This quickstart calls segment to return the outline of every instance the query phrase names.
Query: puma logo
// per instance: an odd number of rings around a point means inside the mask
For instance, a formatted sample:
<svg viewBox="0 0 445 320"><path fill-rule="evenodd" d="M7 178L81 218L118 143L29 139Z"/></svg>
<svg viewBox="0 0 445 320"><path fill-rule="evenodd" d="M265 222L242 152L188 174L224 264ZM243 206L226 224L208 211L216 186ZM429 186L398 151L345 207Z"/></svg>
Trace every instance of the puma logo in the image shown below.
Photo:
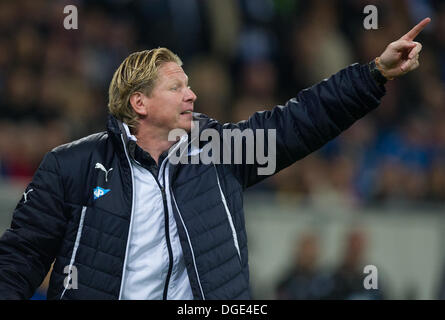
<svg viewBox="0 0 445 320"><path fill-rule="evenodd" d="M95 168L95 169L99 169L105 172L105 180L107 183L107 179L108 173L112 170L114 169L112 168L108 169L110 170L106 170L106 168L100 163L96 163Z"/></svg>
<svg viewBox="0 0 445 320"><path fill-rule="evenodd" d="M25 204L28 200L27 197L30 192L35 191L33 189L29 189L28 191L23 193L24 198L24 202Z"/></svg>

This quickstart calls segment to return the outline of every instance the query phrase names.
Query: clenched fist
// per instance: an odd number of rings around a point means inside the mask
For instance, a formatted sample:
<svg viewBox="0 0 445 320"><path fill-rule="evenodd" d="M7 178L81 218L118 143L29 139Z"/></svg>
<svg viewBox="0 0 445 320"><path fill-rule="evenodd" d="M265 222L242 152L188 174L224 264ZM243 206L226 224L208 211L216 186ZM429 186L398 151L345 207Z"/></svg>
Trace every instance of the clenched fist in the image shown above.
<svg viewBox="0 0 445 320"><path fill-rule="evenodd" d="M400 39L388 45L384 52L376 60L376 65L380 72L389 80L391 80L407 73L415 69L419 66L419 54L423 46L418 42L413 41L419 33L430 23L431 19L429 18L425 18L411 30Z"/></svg>

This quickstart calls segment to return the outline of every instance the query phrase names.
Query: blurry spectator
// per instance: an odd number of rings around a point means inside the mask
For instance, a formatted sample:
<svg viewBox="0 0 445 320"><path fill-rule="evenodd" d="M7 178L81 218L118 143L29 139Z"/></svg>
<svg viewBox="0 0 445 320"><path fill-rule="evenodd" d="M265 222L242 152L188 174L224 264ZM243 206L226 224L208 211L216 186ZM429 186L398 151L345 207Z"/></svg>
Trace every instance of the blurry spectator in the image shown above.
<svg viewBox="0 0 445 320"><path fill-rule="evenodd" d="M290 270L279 283L276 289L276 296L278 299L297 300L303 300L322 299L326 298L332 289L333 284L330 278L318 268L318 261L320 253L319 244L319 239L317 234L308 232L301 235L295 246L294 259Z"/></svg>
<svg viewBox="0 0 445 320"><path fill-rule="evenodd" d="M238 86L238 97L233 106L231 121L238 122L238 121L247 120L250 115L257 111L270 110L276 103L276 99L277 71L272 62L265 60L255 60L251 61L246 61L241 69L240 78L240 86Z"/></svg>
<svg viewBox="0 0 445 320"><path fill-rule="evenodd" d="M377 300L384 299L384 291L380 288L382 287L381 274L380 270L378 270L378 289L365 289L364 284L364 280L367 274L363 273L364 268L366 265L365 260L367 240L365 232L362 230L357 228L350 231L346 238L344 250L343 260L338 268L333 274L332 278L333 284L333 288L328 297L329 299L348 300Z"/></svg>
<svg viewBox="0 0 445 320"><path fill-rule="evenodd" d="M230 119L230 103L232 96L232 89L230 75L224 65L214 58L201 56L194 59L188 65L184 66L187 74L189 75L190 81L190 85L199 98L195 101L195 108L196 112L207 114L207 115L222 122L228 122Z"/></svg>
<svg viewBox="0 0 445 320"><path fill-rule="evenodd" d="M299 23L295 26L293 38L292 49L295 69L295 78L300 77L302 72L297 69L304 68L303 75L305 76L304 81L306 85L319 81L335 73L338 69L343 68L352 62L351 51L348 43L338 29L337 8L334 1L328 1L319 0L312 1L309 11L305 14L303 22Z"/></svg>
<svg viewBox="0 0 445 320"><path fill-rule="evenodd" d="M210 38L212 51L220 57L225 59L228 58L233 58L236 49L238 34L241 27L241 15L238 0L227 0L223 1L217 0L207 0L205 3L207 7L209 25L211 34Z"/></svg>

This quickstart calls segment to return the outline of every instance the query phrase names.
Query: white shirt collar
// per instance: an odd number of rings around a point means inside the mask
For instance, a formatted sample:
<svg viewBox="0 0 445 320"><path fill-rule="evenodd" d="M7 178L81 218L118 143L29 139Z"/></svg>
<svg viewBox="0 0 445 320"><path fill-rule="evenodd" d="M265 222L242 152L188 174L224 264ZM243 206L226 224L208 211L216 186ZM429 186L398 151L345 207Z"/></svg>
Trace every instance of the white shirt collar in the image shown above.
<svg viewBox="0 0 445 320"><path fill-rule="evenodd" d="M128 126L126 123L123 123L123 126L126 132L127 137L131 140L136 141L137 141L137 138L135 136L131 134Z"/></svg>
<svg viewBox="0 0 445 320"><path fill-rule="evenodd" d="M178 148L180 144L185 143L188 141L188 135L186 134L182 136L179 141L178 141L172 146L168 155L167 158ZM124 128L126 132L127 137L131 140L135 141L136 143L137 139L134 135L131 134L128 126L126 123L122 122ZM199 149L197 153L201 152L202 150L203 149ZM194 146L191 147L194 148ZM197 151L193 150L195 151L194 153Z"/></svg>

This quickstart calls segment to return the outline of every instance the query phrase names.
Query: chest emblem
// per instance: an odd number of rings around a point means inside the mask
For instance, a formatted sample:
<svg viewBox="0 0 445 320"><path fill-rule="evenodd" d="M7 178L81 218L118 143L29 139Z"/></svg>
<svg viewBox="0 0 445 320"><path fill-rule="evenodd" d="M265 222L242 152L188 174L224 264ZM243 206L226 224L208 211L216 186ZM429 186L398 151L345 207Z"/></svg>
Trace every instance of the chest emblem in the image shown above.
<svg viewBox="0 0 445 320"><path fill-rule="evenodd" d="M111 190L109 189L105 189L98 186L93 190L94 200L95 200L103 196L109 192Z"/></svg>

